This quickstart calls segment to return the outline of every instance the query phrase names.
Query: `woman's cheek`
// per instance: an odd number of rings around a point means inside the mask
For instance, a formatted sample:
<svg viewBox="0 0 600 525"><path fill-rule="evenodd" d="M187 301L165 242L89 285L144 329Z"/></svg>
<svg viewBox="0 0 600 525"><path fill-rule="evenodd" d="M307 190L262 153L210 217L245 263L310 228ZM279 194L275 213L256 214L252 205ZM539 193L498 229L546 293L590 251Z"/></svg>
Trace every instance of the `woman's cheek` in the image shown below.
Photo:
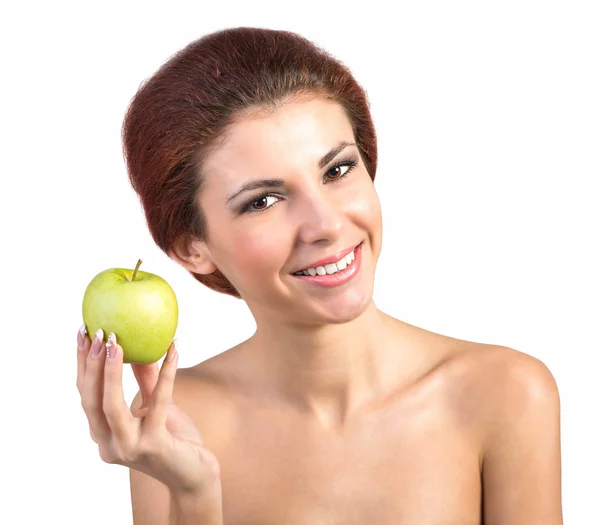
<svg viewBox="0 0 600 525"><path fill-rule="evenodd" d="M284 244L279 240L276 234L267 235L262 234L254 237L246 236L238 239L234 239L233 245L235 248L234 258L243 268L254 272L261 271L266 272L274 270L279 271L278 264L281 265L278 261L285 260L285 256L277 253Z"/></svg>
<svg viewBox="0 0 600 525"><path fill-rule="evenodd" d="M370 179L363 179L360 184L354 185L348 193L344 197L345 209L348 216L363 226L370 225L377 225L381 220L381 209L379 197Z"/></svg>

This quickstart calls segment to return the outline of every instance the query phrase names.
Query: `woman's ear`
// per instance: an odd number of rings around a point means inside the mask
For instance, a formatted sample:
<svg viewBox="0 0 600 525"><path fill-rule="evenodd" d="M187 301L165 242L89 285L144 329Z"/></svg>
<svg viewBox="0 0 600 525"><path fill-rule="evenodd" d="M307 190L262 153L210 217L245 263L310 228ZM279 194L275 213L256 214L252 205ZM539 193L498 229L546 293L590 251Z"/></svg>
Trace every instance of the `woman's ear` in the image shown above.
<svg viewBox="0 0 600 525"><path fill-rule="evenodd" d="M200 274L209 274L214 272L217 268L210 256L210 252L204 242L184 234L174 242L171 248L168 252L169 257L189 271Z"/></svg>

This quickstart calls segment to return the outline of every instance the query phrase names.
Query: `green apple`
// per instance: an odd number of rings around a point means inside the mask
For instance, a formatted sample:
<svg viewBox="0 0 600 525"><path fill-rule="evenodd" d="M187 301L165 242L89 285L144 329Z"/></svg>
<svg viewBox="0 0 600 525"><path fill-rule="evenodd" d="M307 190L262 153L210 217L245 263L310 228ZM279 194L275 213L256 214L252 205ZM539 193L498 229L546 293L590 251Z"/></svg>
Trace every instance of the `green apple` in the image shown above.
<svg viewBox="0 0 600 525"><path fill-rule="evenodd" d="M178 303L174 292L168 283L158 275L138 270L142 262L139 259L135 269L111 268L97 274L88 285L84 293L82 309L83 317L89 336L93 337L98 328L103 328L105 342L112 331L116 334L118 344L123 348L123 363L151 364L159 360L167 351L173 339L178 323Z"/></svg>

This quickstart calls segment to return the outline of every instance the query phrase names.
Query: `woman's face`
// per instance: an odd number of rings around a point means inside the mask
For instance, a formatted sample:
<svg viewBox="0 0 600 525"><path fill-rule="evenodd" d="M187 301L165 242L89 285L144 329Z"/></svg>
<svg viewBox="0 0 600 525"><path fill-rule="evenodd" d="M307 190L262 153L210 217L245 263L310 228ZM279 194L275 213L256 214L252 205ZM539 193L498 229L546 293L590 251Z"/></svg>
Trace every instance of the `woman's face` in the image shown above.
<svg viewBox="0 0 600 525"><path fill-rule="evenodd" d="M372 300L374 274L381 247L382 225L379 199L355 144L347 146L321 166L320 159L343 142L355 143L351 124L340 105L322 98L295 101L271 114L256 115L235 123L221 146L206 159L203 168L205 183L197 198L207 220L208 244L201 243L213 263L234 285L257 318L326 323L340 323L356 318ZM294 276L295 271L313 266L314 262L362 243L361 266L354 278L341 285L325 287ZM248 182L281 178L282 184L239 192ZM356 162L356 166L335 166L344 161Z"/></svg>

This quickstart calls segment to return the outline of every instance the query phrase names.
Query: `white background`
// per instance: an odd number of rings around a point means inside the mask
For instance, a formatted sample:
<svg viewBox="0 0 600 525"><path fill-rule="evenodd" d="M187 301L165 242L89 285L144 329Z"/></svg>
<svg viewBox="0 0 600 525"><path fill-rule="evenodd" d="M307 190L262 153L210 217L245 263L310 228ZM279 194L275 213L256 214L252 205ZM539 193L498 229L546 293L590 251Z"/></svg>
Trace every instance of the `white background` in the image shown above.
<svg viewBox="0 0 600 525"><path fill-rule="evenodd" d="M204 34L227 27L254 26L295 31L319 44L347 64L368 93L379 140L379 163L375 185L382 203L384 227L383 248L377 267L375 301L380 309L402 320L449 336L512 347L541 359L556 377L561 397L564 523L600 523L598 472L600 468L598 413L599 292L600 56L600 19L597 1L520 1L506 2L441 2L381 3L193 2L34 2L2 5L0 14L1 92L0 103L1 141L2 309L3 361L1 382L2 524L48 522L98 524L132 522L127 468L103 463L91 438L76 387L76 332L82 322L81 302L86 285L96 273L111 267L133 268L138 258L144 259L142 269L162 276L174 287L179 303L180 367L192 366L240 342L254 332L254 322L244 302L206 289L152 244L138 200L127 180L119 135L125 110L140 84L176 51ZM125 388L128 403L138 389L130 367L126 367Z"/></svg>

